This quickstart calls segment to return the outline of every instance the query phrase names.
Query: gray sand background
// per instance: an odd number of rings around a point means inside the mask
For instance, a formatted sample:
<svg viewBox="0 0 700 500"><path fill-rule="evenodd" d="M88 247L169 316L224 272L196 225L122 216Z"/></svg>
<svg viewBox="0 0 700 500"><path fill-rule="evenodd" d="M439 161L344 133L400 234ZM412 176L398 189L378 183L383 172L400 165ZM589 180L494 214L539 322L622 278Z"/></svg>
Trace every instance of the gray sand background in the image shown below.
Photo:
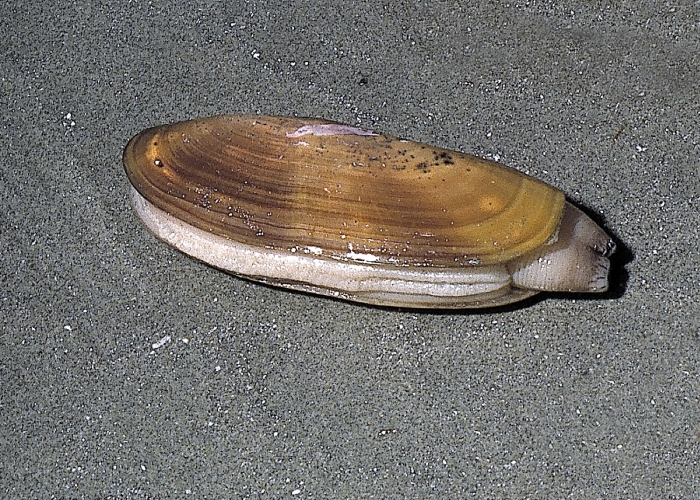
<svg viewBox="0 0 700 500"><path fill-rule="evenodd" d="M1 84L0 171L0 496L4 498L646 498L700 498L700 377L698 235L700 223L700 4L696 2L573 2L561 9L546 2L347 2L77 1L4 2L0 8ZM611 294L594 298L553 296L504 310L438 313L380 309L277 290L227 276L166 247L145 231L130 212L120 153L131 135L156 124L222 113L292 114L323 117L496 159L563 189L573 201L587 208L621 242Z"/></svg>

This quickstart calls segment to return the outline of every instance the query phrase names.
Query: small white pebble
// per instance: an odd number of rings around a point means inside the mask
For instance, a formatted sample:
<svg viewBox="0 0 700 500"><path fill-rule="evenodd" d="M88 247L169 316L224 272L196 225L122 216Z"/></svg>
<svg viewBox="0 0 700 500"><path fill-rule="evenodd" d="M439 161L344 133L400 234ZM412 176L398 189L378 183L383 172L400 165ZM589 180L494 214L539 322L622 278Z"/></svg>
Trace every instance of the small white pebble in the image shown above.
<svg viewBox="0 0 700 500"><path fill-rule="evenodd" d="M152 344L152 349L157 349L161 347L167 343L171 341L171 337L168 334L161 339L157 342Z"/></svg>

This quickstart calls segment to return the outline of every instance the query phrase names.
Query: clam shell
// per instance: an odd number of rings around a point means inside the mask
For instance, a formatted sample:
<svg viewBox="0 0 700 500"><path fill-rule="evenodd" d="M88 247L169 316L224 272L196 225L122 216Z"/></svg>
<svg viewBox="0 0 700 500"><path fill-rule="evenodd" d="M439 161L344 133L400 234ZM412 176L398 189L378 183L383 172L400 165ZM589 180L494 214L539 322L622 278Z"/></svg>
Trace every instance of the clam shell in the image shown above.
<svg viewBox="0 0 700 500"><path fill-rule="evenodd" d="M124 151L124 165L132 186L132 204L138 217L154 235L192 256L234 274L280 286L374 304L408 307L481 307L514 302L544 289L600 291L607 287L607 258L613 247L611 239L587 217L565 201L564 193L535 179L491 161L350 126L316 119L260 116L219 116L150 128L133 137ZM583 278L573 286L545 275L560 273L555 266L542 264L553 251L570 255L574 247L575 259L592 259ZM584 231L586 240L562 245L562 240L574 238ZM567 263L567 269L581 267L581 262Z"/></svg>

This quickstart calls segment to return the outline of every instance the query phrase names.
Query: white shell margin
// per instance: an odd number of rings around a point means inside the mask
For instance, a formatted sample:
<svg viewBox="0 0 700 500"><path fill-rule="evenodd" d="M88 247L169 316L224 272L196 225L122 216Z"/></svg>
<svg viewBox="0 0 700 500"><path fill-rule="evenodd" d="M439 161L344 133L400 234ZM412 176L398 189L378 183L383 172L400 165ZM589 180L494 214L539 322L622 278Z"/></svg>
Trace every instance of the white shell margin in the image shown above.
<svg viewBox="0 0 700 500"><path fill-rule="evenodd" d="M311 253L297 252L247 245L205 231L186 223L156 207L139 194L135 187L130 187L131 205L137 216L150 232L159 239L187 254L212 266L241 277L298 290L342 298L371 304L398 307L428 307L445 308L486 307L505 304L520 300L538 292L511 288L511 276L504 266L488 266L459 269L390 267L319 257Z"/></svg>

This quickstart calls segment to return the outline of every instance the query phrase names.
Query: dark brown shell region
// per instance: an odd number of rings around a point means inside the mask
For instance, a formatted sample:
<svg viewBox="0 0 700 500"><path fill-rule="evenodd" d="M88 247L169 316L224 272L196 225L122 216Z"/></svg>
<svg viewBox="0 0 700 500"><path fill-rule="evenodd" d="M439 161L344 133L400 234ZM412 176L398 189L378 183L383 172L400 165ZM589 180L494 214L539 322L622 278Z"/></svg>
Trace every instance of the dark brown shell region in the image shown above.
<svg viewBox="0 0 700 500"><path fill-rule="evenodd" d="M222 116L150 128L131 139L124 153L125 169L134 188L154 206L199 229L246 244L281 250L321 249L324 258L406 266L461 267L505 262L548 243L556 234L565 202L563 193L523 174L482 159L349 126L313 119L249 116Z"/></svg>

